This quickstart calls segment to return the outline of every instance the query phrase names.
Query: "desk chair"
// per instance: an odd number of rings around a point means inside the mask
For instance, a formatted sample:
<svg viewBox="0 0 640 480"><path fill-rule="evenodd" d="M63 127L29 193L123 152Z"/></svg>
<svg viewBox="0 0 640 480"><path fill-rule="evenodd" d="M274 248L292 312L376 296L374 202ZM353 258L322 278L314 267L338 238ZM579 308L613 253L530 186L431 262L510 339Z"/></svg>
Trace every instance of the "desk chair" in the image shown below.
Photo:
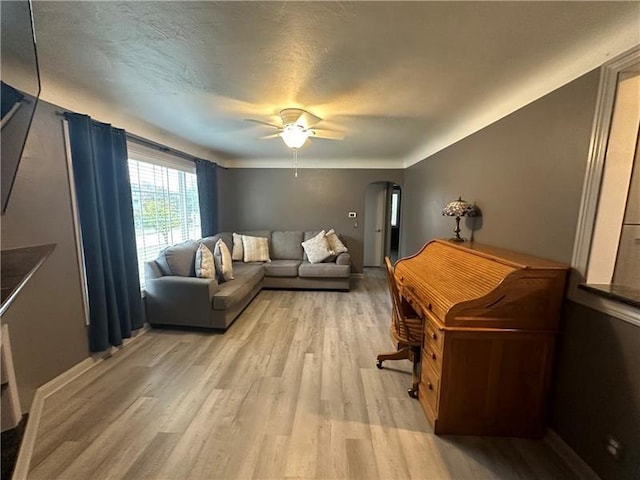
<svg viewBox="0 0 640 480"><path fill-rule="evenodd" d="M377 356L377 368L382 369L384 360L394 360L409 359L413 362L412 377L412 387L408 389L408 394L413 398L417 398L419 377L420 355L423 333L423 320L417 316L411 307L401 300L394 274L394 270L389 257L385 257L386 272L392 303L392 316L390 332L397 344L397 350L389 353L382 353Z"/></svg>

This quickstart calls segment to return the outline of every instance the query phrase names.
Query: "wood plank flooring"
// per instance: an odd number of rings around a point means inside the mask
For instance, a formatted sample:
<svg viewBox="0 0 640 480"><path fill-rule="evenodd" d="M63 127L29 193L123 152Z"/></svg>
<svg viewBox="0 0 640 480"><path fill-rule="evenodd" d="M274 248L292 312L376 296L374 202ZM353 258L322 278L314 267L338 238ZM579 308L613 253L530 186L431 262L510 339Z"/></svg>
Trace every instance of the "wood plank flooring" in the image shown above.
<svg viewBox="0 0 640 480"><path fill-rule="evenodd" d="M48 398L45 404L28 479L163 479L340 479L574 479L574 475L544 442L524 439L434 436L418 402L405 394L411 380L410 362L389 362L383 371L375 368L376 353L393 348L388 334L390 306L383 270L368 269L364 279L356 280L352 292L262 291L226 333L155 329Z"/></svg>

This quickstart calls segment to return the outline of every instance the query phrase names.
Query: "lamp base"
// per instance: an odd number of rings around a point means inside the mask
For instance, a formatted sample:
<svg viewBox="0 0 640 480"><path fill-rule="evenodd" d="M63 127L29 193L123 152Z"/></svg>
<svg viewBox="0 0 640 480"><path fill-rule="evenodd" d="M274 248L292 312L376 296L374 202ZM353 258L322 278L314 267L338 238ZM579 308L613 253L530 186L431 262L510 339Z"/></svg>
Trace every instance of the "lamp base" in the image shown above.
<svg viewBox="0 0 640 480"><path fill-rule="evenodd" d="M459 225L460 221L460 217L456 215L455 219L456 223L456 227L454 230L455 236L449 239L449 241L459 243L467 241L459 235L461 230Z"/></svg>

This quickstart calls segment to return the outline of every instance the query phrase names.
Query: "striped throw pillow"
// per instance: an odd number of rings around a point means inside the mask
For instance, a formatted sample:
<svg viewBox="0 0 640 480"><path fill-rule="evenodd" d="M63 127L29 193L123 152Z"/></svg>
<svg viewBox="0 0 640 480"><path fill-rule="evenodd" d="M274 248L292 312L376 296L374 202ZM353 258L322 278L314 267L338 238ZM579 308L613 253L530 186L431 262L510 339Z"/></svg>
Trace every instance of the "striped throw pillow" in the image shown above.
<svg viewBox="0 0 640 480"><path fill-rule="evenodd" d="M267 238L242 235L242 242L244 254L243 258L244 262L270 262L268 244L268 240Z"/></svg>

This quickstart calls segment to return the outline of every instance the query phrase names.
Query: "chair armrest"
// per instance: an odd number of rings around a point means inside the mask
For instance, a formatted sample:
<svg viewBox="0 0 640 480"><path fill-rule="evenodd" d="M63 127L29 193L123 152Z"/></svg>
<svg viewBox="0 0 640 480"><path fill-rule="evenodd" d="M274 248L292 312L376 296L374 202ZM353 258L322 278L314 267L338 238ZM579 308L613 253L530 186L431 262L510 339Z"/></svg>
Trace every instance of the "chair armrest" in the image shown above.
<svg viewBox="0 0 640 480"><path fill-rule="evenodd" d="M337 265L350 265L351 263L351 257L349 253L348 252L344 252L337 256L336 260L335 261Z"/></svg>

